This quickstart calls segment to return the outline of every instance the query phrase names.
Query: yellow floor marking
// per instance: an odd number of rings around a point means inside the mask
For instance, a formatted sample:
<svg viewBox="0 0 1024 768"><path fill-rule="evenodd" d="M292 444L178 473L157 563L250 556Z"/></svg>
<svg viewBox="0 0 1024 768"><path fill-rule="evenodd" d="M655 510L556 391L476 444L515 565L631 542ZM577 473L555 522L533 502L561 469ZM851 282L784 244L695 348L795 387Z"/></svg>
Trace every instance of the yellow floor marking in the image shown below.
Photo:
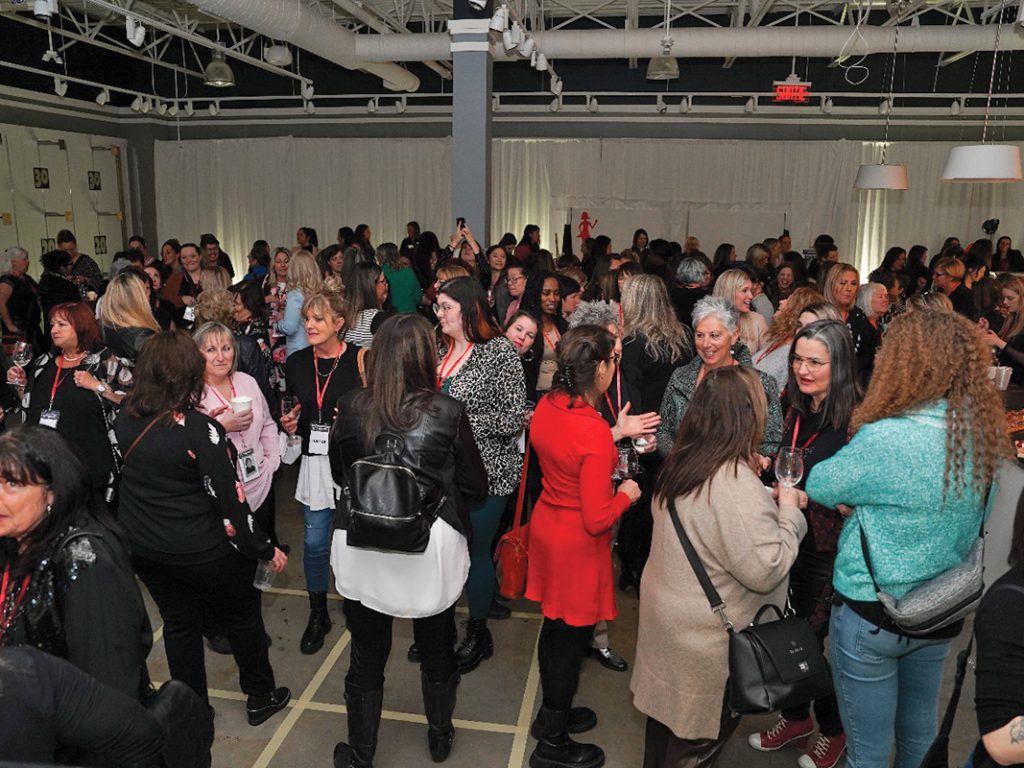
<svg viewBox="0 0 1024 768"><path fill-rule="evenodd" d="M540 686L539 667L537 652L537 642L540 636L540 628L538 628L537 640L534 645L534 650L516 728L507 768L520 768L522 767L530 737L529 730L532 720L536 696Z"/></svg>

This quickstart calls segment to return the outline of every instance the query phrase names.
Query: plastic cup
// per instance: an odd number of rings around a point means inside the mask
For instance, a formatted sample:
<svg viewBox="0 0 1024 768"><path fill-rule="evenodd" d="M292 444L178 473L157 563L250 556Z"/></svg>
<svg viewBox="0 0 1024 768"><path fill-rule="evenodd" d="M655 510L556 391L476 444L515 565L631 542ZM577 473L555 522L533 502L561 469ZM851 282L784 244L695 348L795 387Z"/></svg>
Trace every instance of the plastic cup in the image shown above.
<svg viewBox="0 0 1024 768"><path fill-rule="evenodd" d="M272 561L266 561L260 560L256 569L253 584L255 588L261 591L268 591L272 586L276 573L273 569L272 565Z"/></svg>
<svg viewBox="0 0 1024 768"><path fill-rule="evenodd" d="M230 401L230 406L232 411L236 414L244 413L250 411L252 407L252 398L248 396L235 396Z"/></svg>

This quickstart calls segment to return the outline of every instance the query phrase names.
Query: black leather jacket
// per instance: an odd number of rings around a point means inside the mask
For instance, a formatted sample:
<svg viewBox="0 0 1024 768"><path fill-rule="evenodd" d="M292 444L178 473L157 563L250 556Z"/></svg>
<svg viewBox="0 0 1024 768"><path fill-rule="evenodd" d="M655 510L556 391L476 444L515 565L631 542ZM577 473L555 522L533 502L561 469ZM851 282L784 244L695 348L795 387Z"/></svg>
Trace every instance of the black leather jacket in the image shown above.
<svg viewBox="0 0 1024 768"><path fill-rule="evenodd" d="M437 514L469 539L472 531L468 511L468 501L485 498L488 489L486 471L473 437L469 421L460 402L446 395L434 393L425 407L410 403L410 407L421 411L421 419L413 429L401 435L405 443L402 457L404 464L414 471L424 499L447 498ZM347 486L346 470L357 460L375 452L365 448L362 411L352 403L362 390L354 390L343 395L338 402L338 415L331 430L329 455L334 481L343 488ZM342 528L347 524L347 511L339 508L336 523Z"/></svg>

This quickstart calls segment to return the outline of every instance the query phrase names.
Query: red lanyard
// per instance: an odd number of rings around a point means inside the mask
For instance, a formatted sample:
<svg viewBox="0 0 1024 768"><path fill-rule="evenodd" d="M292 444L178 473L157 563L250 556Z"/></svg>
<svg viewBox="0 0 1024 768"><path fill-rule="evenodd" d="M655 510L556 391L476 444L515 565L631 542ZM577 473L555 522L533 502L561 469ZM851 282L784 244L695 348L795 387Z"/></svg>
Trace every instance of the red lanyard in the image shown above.
<svg viewBox="0 0 1024 768"><path fill-rule="evenodd" d="M620 411L622 407L621 392L621 375L619 367L617 365L615 374L616 382L617 401ZM604 395L610 410L613 417L617 416L618 412L613 405L606 389Z"/></svg>
<svg viewBox="0 0 1024 768"><path fill-rule="evenodd" d="M57 370L51 390L51 392L48 409L52 411L55 394L60 385L66 377L66 373L62 378L61 374L62 370L61 356L57 356L56 363Z"/></svg>
<svg viewBox="0 0 1024 768"><path fill-rule="evenodd" d="M210 389L222 405L230 407L230 403L224 400L223 396L219 392L213 385L209 385ZM232 398L236 397L236 391L233 383L233 379L229 376L229 382L231 389Z"/></svg>
<svg viewBox="0 0 1024 768"><path fill-rule="evenodd" d="M322 390L319 383L320 375L317 361L319 356L314 348L313 359L314 357L314 380L318 410L318 423L322 422L322 404L332 376L338 365L343 349L339 351L338 355L334 358L334 362L330 371L326 378Z"/></svg>
<svg viewBox="0 0 1024 768"><path fill-rule="evenodd" d="M793 428L793 432L791 448L794 450L796 449L797 436L799 431L800 423L800 416L798 412L795 418L795 422ZM805 452L808 448L819 435L819 431L815 431L808 439L801 448L801 453Z"/></svg>
<svg viewBox="0 0 1024 768"><path fill-rule="evenodd" d="M6 602L10 569L9 563L5 568L0 586L0 611L2 611L2 621L0 621L0 639L2 639L9 625L15 619L19 607L26 593L32 575L27 573L22 582L21 591L16 599L10 617L3 607Z"/></svg>
<svg viewBox="0 0 1024 768"><path fill-rule="evenodd" d="M556 352L556 345L559 340L560 342L560 334L556 328L554 329L555 337L555 343L552 343L547 333L543 332L544 339L553 352Z"/></svg>
<svg viewBox="0 0 1024 768"><path fill-rule="evenodd" d="M451 347L439 367L437 382L438 390L440 389L446 379L452 375L462 361L469 353L475 344L470 343L467 348L446 371L445 367L448 361L454 352L454 343Z"/></svg>

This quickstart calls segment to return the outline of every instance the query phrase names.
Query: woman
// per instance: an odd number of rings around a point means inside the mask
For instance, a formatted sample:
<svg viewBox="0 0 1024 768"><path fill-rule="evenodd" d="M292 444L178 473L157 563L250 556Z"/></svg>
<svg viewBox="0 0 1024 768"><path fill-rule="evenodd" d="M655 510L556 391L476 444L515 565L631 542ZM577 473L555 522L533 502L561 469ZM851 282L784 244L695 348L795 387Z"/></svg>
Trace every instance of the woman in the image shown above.
<svg viewBox="0 0 1024 768"><path fill-rule="evenodd" d="M739 317L731 301L722 297L708 296L696 303L693 312L697 356L672 374L665 392L660 413L661 421L656 433L658 452L667 457L673 446L680 423L702 382L711 371L732 366L751 365L750 353L739 339ZM766 413L762 438L761 453L766 456L774 453L779 443L782 427L782 415L778 392L774 379L764 372L759 372L766 401Z"/></svg>
<svg viewBox="0 0 1024 768"><path fill-rule="evenodd" d="M860 396L855 379L852 340L848 330L840 321L824 320L812 323L798 332L789 353L789 378L786 394L787 411L781 445L800 448L805 472L795 487L802 490L808 473L817 464L831 457L846 444L850 418ZM832 578L837 545L844 518L839 510L810 502L806 511L809 533L802 541L790 574L790 600L795 613L809 622L823 649L827 635L833 595ZM809 762L808 768L833 768L845 751L846 739L835 695L813 701L819 732L800 760L801 767ZM759 751L775 751L794 741L809 740L815 729L808 703L784 710L770 729L748 736L748 743Z"/></svg>
<svg viewBox="0 0 1024 768"><path fill-rule="evenodd" d="M173 305L160 295L163 284L162 272L155 262L143 269L149 281L149 298L151 311L161 330L173 330L175 310Z"/></svg>
<svg viewBox="0 0 1024 768"><path fill-rule="evenodd" d="M853 507L839 539L833 582L836 592L830 627L832 670L842 719L847 731L849 765L886 766L896 740L895 766L919 766L935 735L937 705L945 657L962 621L923 637L906 637L887 617L876 596L876 588L864 558L867 547L877 588L898 598L963 561L978 536L985 512L985 496L1000 463L1012 457L1012 447L1006 437L1002 400L988 378L989 351L972 323L955 314L916 309L895 319L888 329L867 395L852 417L850 442L833 457L812 467L805 487L809 498L829 508Z"/></svg>
<svg viewBox="0 0 1024 768"><path fill-rule="evenodd" d="M202 292L202 260L198 245L188 243L180 247L180 270L174 271L166 276L162 294L163 298L171 302L177 310L176 323L181 327L190 327L194 320L194 310L193 305L197 296Z"/></svg>
<svg viewBox="0 0 1024 768"><path fill-rule="evenodd" d="M10 339L28 342L34 349L38 349L43 340L41 328L41 312L38 293L38 287L33 279L27 275L29 264L29 256L26 250L17 246L12 246L4 251L0 258L0 320L2 320L4 336Z"/></svg>
<svg viewBox="0 0 1024 768"><path fill-rule="evenodd" d="M746 626L765 603L785 605L788 573L808 526L798 505L807 497L794 488L780 488L778 506L761 484L759 447L767 418L762 388L755 371L746 367L728 367L709 372L706 386L699 387L655 486L654 527L651 557L643 574L635 670L631 684L635 707L647 716L644 767L712 766L740 720L727 707L728 635L719 616L709 609L708 601L683 550L672 516L677 517L737 626Z"/></svg>
<svg viewBox="0 0 1024 768"><path fill-rule="evenodd" d="M343 290L345 286L345 278L344 269L345 253L339 249L331 252L329 256L325 259L319 259L318 263L322 268L322 275L325 281L331 281L334 287L333 289L339 292Z"/></svg>
<svg viewBox="0 0 1024 768"><path fill-rule="evenodd" d="M857 372L860 383L864 387L870 381L879 340L878 335L857 303L857 298L859 287L859 272L851 264L839 262L832 267L824 280L822 292L827 300L835 306L840 313L841 319L850 329L853 340L857 362Z"/></svg>
<svg viewBox="0 0 1024 768"><path fill-rule="evenodd" d="M269 243L265 240L255 240L248 256L248 271L242 280L253 282L260 287L270 274L270 266L271 258L269 248Z"/></svg>
<svg viewBox="0 0 1024 768"><path fill-rule="evenodd" d="M815 289L808 287L802 287L795 290L787 299L783 299L783 305L776 314L774 320L765 337L765 348L753 357L753 367L771 376L780 392L785 388L789 377L789 354L794 336L801 326L800 318L807 308L824 301L824 296Z"/></svg>
<svg viewBox="0 0 1024 768"><path fill-rule="evenodd" d="M879 282L870 282L862 286L858 292L857 305L865 315L869 323L879 337L884 330L882 319L890 310L889 291L885 285ZM879 345L880 339L876 339L875 344Z"/></svg>
<svg viewBox="0 0 1024 768"><path fill-rule="evenodd" d="M143 278L131 272L123 272L110 281L99 310L99 317L103 344L115 354L131 362L135 361L145 342L160 329L152 313Z"/></svg>
<svg viewBox="0 0 1024 768"><path fill-rule="evenodd" d="M354 243L370 261L375 259L375 250L371 243L372 233L368 224L360 224L355 228L354 235Z"/></svg>
<svg viewBox="0 0 1024 768"><path fill-rule="evenodd" d="M868 280L872 282L882 282L876 278L886 278L895 279L896 275L904 271L907 265L908 255L906 250L897 246L888 249L879 267L868 275Z"/></svg>
<svg viewBox="0 0 1024 768"><path fill-rule="evenodd" d="M992 270L998 272L1024 272L1024 258L1020 251L1012 248L1012 239L1008 236L1002 236L997 240L995 252L992 258Z"/></svg>
<svg viewBox="0 0 1024 768"><path fill-rule="evenodd" d="M787 262L783 262L778 268L773 279L767 284L765 293L777 311L780 307L781 302L788 298L794 291L794 285L796 281L796 273L793 265Z"/></svg>
<svg viewBox="0 0 1024 768"><path fill-rule="evenodd" d="M756 355L765 345L765 340L768 330L768 323L760 314L752 310L754 298L753 281L746 271L741 269L728 269L719 276L714 286L712 295L730 300L739 316L740 339L752 355Z"/></svg>
<svg viewBox="0 0 1024 768"><path fill-rule="evenodd" d="M164 622L164 641L171 677L187 683L205 702L208 698L202 632L204 621L217 620L224 625L240 675L250 725L257 726L288 705L290 689L275 686L260 608L260 592L252 585L257 561L268 561L274 571L282 571L288 559L255 523L235 471L236 453L222 426L195 408L203 393L205 361L191 338L181 331L158 333L147 342L136 367L138 381L125 402L114 426L120 444L125 447L118 520L125 528L135 570L150 591Z"/></svg>
<svg viewBox="0 0 1024 768"><path fill-rule="evenodd" d="M623 319L623 333L621 370L631 397L631 408L635 413L660 412L665 390L674 371L690 362L694 355L692 333L679 322L670 303L664 281L652 275L641 274L629 279L624 288L622 305ZM644 470L641 483L647 494L624 515L618 538L618 546L621 568L618 586L624 591L630 587L639 588L640 576L650 550L651 520L649 493L661 465L657 452L651 446L643 456Z"/></svg>
<svg viewBox="0 0 1024 768"><path fill-rule="evenodd" d="M181 254L182 246L178 240L173 238L165 241L162 245L160 250L164 281L164 283L173 272L180 271L182 267L181 262Z"/></svg>
<svg viewBox="0 0 1024 768"><path fill-rule="evenodd" d="M285 364L286 395L296 398L298 405L282 415L280 424L287 434L300 436L302 454L295 497L303 506L304 528L303 566L311 614L300 641L300 652L310 656L322 648L325 637L333 626L327 607L331 527L338 490L332 479L328 458L327 436L336 415L335 405L342 394L361 387L359 364L359 348L341 341L347 307L338 294L314 293L307 298L301 310L308 345L289 356ZM289 301L296 290L290 290Z"/></svg>
<svg viewBox="0 0 1024 768"><path fill-rule="evenodd" d="M380 329L380 342L368 353L368 389L348 392L339 403L340 416L331 433L331 463L336 483L347 486L347 470L355 461L379 452L374 446L384 432L402 438L402 463L412 470L425 499L441 499L426 551L422 555L362 550L342 544L345 534L340 531L335 536L335 572L353 645L345 684L349 741L335 747L334 764L337 768L363 768L372 764L382 707L384 669L390 652L393 616L412 618L414 638L421 653L421 684L428 727L428 747L434 763L447 759L455 736L452 721L460 675L453 649L455 636L454 607L467 575L467 541L471 528L466 508L485 495L484 470L464 407L454 398L436 392L436 347L430 324L420 316L401 315L388 319Z"/></svg>
<svg viewBox="0 0 1024 768"><path fill-rule="evenodd" d="M504 281L509 300L503 304L501 294L495 304L498 318L503 318L506 325L513 315L520 310L523 297L529 276L529 272L523 267L516 264L506 266Z"/></svg>
<svg viewBox="0 0 1024 768"><path fill-rule="evenodd" d="M646 230L642 228L637 228L634 233L632 240L632 248L641 258L645 256L648 248L649 236Z"/></svg>
<svg viewBox="0 0 1024 768"><path fill-rule="evenodd" d="M345 292L351 324L345 334L345 341L359 347L370 348L376 331L388 315L382 309L388 297L389 285L381 268L372 262L363 262L355 266Z"/></svg>
<svg viewBox="0 0 1024 768"><path fill-rule="evenodd" d="M406 236L401 242L399 246L399 255L408 259L410 265L413 263L418 244L421 234L421 227L417 221L409 221L406 226Z"/></svg>
<svg viewBox="0 0 1024 768"><path fill-rule="evenodd" d="M907 292L908 297L927 290L930 281L929 262L929 256L927 247L922 245L913 245L908 253L907 262L905 269Z"/></svg>
<svg viewBox="0 0 1024 768"><path fill-rule="evenodd" d="M274 252L271 269L262 285L267 304L273 305L273 310L279 313L283 312L287 283L287 274L291 253L287 248L277 247Z"/></svg>
<svg viewBox="0 0 1024 768"><path fill-rule="evenodd" d="M523 235L513 252L512 258L514 262L524 266L528 266L537 250L539 250L539 246L541 234L540 229L537 225L529 224L524 229Z"/></svg>
<svg viewBox="0 0 1024 768"><path fill-rule="evenodd" d="M567 322L581 303L583 294L580 283L574 278L560 272L556 275L559 283L560 296L562 297L562 316Z"/></svg>
<svg viewBox="0 0 1024 768"><path fill-rule="evenodd" d="M307 251L299 251L291 257L288 265L287 294L284 309L274 327L286 339L286 351L287 357L308 346L303 324L302 308L306 300L322 290L322 280L314 259Z"/></svg>
<svg viewBox="0 0 1024 768"><path fill-rule="evenodd" d="M48 342L50 333L49 319L50 311L58 304L80 301L80 294L77 286L65 277L70 264L70 256L66 251L55 250L44 254L41 259L43 273L40 279L38 289L39 299L44 322L44 342Z"/></svg>
<svg viewBox="0 0 1024 768"><path fill-rule="evenodd" d="M716 249L712 261L712 270L713 274L716 278L731 267L730 266L738 261L736 250L734 245L730 243L721 243Z"/></svg>
<svg viewBox="0 0 1024 768"><path fill-rule="evenodd" d="M438 295L439 339L437 381L440 390L463 404L486 470L488 486L486 498L468 508L474 534L470 543L470 568L466 588L469 613L466 635L455 654L461 673L470 672L493 653L493 639L487 627L487 619L494 599L495 575L492 547L509 497L518 486L522 461L517 439L524 422L526 392L523 368L519 365L516 350L490 319L483 289L475 278L463 277L443 282Z"/></svg>
<svg viewBox="0 0 1024 768"><path fill-rule="evenodd" d="M318 237L315 229L310 227L301 227L297 230L296 237L297 245L291 249L292 255L300 251L306 251L315 258L319 252Z"/></svg>
<svg viewBox="0 0 1024 768"><path fill-rule="evenodd" d="M415 313L422 297L422 291L413 269L408 264L404 263L397 247L391 242L380 244L377 250L384 276L388 286L388 292L392 306L397 313Z"/></svg>
<svg viewBox="0 0 1024 768"><path fill-rule="evenodd" d="M119 531L90 495L88 471L68 444L56 431L36 425L0 434L0 565L3 569L4 599L0 603L0 646L28 645L65 659L108 686L139 702L149 690L145 661L153 642L150 622Z"/></svg>
<svg viewBox="0 0 1024 768"><path fill-rule="evenodd" d="M280 464L278 430L269 405L259 385L253 377L237 370L238 351L236 338L227 326L213 322L206 322L193 333L193 338L205 360L204 387L197 409L220 423L235 447L238 456L237 473L258 526L267 533L274 545L278 547L272 491L273 476ZM240 397L249 399L248 408L243 409L233 401Z"/></svg>
<svg viewBox="0 0 1024 768"><path fill-rule="evenodd" d="M530 273L519 307L539 318L540 331L532 346L533 358L525 362L527 399L535 402L553 386L553 377L557 367L556 349L560 339L568 326L561 312L561 298L558 277L553 273L543 271Z"/></svg>
<svg viewBox="0 0 1024 768"><path fill-rule="evenodd" d="M488 305L492 307L496 306L496 301L504 283L503 277L508 258L504 249L499 245L492 245L486 251L483 259L487 267L480 272L480 281L487 294ZM507 300L507 288L505 288L505 297ZM502 303L507 305L507 301Z"/></svg>
<svg viewBox="0 0 1024 768"><path fill-rule="evenodd" d="M1011 381L1018 383L1024 382L1024 310L1024 278L1014 275L1002 277L1002 307L1008 312L997 333L991 330L988 319L983 318L979 321L985 342L997 353L999 364L1009 366L1013 369Z"/></svg>
<svg viewBox="0 0 1024 768"><path fill-rule="evenodd" d="M604 765L604 751L594 745L577 743L569 737L569 728L578 733L596 725L596 716L589 708L572 708L582 662L590 645L596 623L616 618L611 557L611 531L614 524L640 496L639 486L632 480L624 480L615 492L611 476L618 459L610 429L597 410L616 371L615 337L604 328L582 326L568 331L557 346L558 375L552 393L539 402L531 425L531 441L544 477L543 489L531 514L526 598L540 603L544 617L538 648L543 705L531 730L540 737L530 760L531 765L555 768Z"/></svg>
<svg viewBox="0 0 1024 768"><path fill-rule="evenodd" d="M117 447L110 439L117 408L133 381L131 368L100 344L100 332L91 309L84 302L60 304L50 311L52 351L37 357L27 371L13 366L7 373L8 382L14 384L22 398L27 425L38 424L55 429L66 438L78 453L86 468L89 485L97 500L112 501L117 486L120 458Z"/></svg>
<svg viewBox="0 0 1024 768"><path fill-rule="evenodd" d="M532 347L538 333L538 322L529 312L523 310L514 314L505 327L505 336L511 342L520 358L532 353Z"/></svg>

